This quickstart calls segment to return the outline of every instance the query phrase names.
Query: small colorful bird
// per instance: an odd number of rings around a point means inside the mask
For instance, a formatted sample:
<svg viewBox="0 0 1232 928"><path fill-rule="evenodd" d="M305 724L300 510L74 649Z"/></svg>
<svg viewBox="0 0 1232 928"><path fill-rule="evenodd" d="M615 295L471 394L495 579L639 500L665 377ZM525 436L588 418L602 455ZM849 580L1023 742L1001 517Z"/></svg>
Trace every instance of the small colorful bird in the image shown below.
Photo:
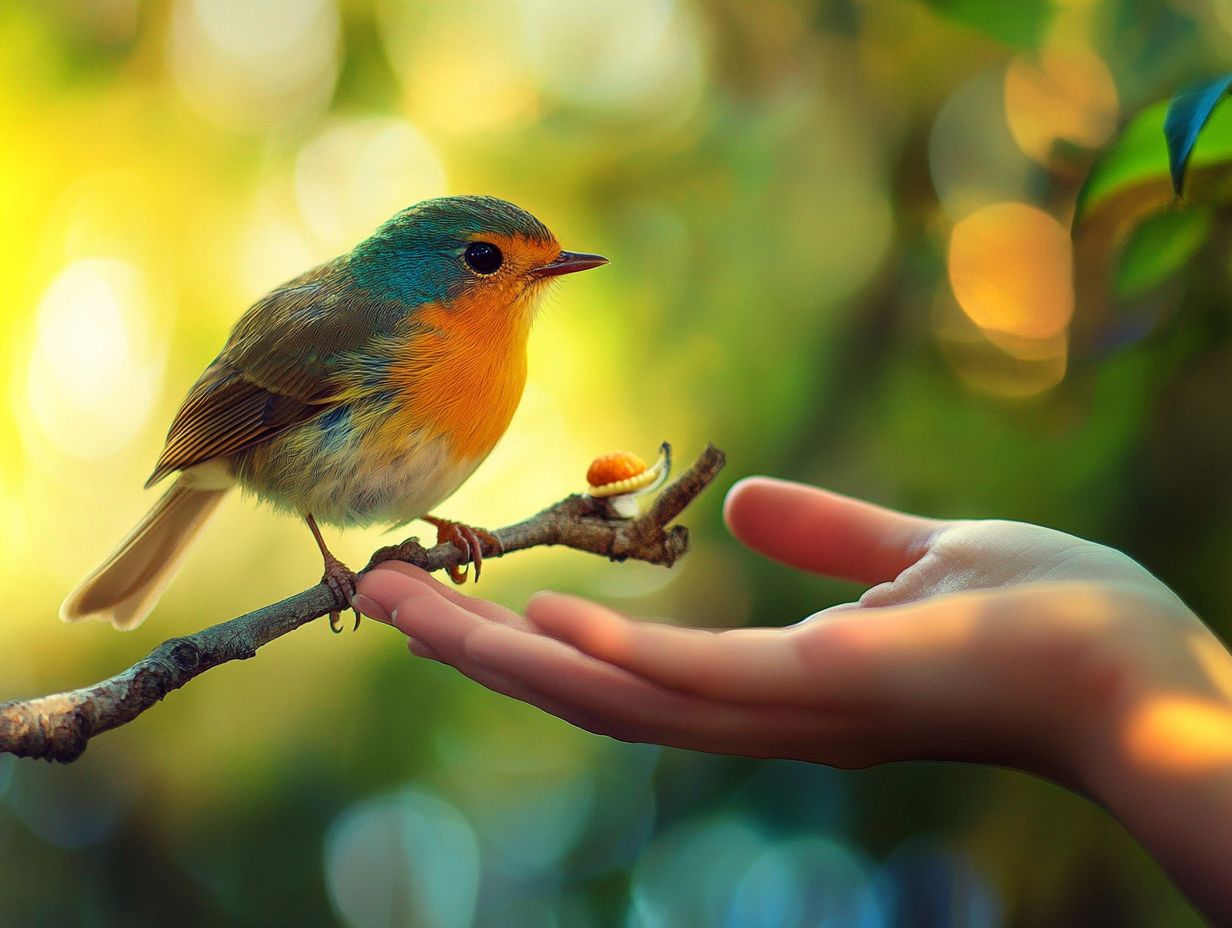
<svg viewBox="0 0 1232 928"><path fill-rule="evenodd" d="M473 473L508 427L525 385L527 339L545 285L556 277L609 263L599 255L563 251L552 233L536 218L511 203L484 195L431 199L400 212L350 252L291 280L256 303L240 318L223 349L194 385L176 416L147 487L178 471L178 478L108 559L67 596L59 614L67 622L101 618L124 630L139 626L173 578L192 540L233 485L306 520L325 560L324 582L349 602L355 593L355 574L330 554L316 522L342 526L399 525L420 517L438 529L438 542L453 541L480 575L482 538L496 540L479 529L428 515ZM450 576L461 584L467 573L454 567Z"/></svg>

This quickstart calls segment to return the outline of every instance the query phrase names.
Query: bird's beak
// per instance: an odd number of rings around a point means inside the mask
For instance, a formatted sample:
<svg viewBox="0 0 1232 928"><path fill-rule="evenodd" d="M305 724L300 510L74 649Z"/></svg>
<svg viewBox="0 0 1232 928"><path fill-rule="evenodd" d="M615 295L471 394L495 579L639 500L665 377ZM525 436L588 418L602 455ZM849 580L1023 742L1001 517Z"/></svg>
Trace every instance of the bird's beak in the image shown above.
<svg viewBox="0 0 1232 928"><path fill-rule="evenodd" d="M577 253L562 251L554 260L536 269L535 273L543 277L563 275L593 268L608 264L608 259L597 254Z"/></svg>

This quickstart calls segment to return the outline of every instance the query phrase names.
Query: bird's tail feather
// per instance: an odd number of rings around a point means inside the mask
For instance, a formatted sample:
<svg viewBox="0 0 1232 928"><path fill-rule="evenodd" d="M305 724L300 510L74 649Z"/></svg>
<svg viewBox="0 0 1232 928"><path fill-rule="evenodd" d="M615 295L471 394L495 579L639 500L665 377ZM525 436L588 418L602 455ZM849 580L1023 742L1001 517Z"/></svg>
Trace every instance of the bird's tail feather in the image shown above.
<svg viewBox="0 0 1232 928"><path fill-rule="evenodd" d="M194 539L224 497L228 488L202 488L194 486L191 477L181 476L166 492L109 557L66 598L59 609L62 621L75 622L91 619L109 621L118 629L134 629L145 619L177 572Z"/></svg>

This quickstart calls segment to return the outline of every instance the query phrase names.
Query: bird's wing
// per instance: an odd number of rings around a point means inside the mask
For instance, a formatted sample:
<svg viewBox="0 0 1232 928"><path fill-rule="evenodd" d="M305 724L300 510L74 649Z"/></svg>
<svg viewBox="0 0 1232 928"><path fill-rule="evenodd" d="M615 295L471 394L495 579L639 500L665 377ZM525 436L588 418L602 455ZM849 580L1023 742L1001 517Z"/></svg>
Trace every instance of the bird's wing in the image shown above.
<svg viewBox="0 0 1232 928"><path fill-rule="evenodd" d="M194 385L174 419L164 449L146 486L152 485L169 473L248 448L323 412L346 399L355 386L340 375L348 358L361 354L394 327L406 310L373 300L354 288L339 260L311 271L257 302L241 317L223 350Z"/></svg>

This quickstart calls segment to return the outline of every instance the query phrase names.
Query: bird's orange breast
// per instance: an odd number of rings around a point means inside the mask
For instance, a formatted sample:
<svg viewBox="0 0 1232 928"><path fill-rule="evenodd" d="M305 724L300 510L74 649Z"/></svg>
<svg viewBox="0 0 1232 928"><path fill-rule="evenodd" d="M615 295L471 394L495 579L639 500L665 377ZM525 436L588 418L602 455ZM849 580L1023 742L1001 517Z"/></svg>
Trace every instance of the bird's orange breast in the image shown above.
<svg viewBox="0 0 1232 928"><path fill-rule="evenodd" d="M488 454L506 430L520 399L526 379L526 347L533 309L527 297L510 304L481 303L477 296L464 296L446 305L427 305L416 313L415 321L431 328L414 335L396 349L389 379L397 391L396 407L382 430L382 441L396 442L400 432L422 429L445 438L455 458L480 460Z"/></svg>

